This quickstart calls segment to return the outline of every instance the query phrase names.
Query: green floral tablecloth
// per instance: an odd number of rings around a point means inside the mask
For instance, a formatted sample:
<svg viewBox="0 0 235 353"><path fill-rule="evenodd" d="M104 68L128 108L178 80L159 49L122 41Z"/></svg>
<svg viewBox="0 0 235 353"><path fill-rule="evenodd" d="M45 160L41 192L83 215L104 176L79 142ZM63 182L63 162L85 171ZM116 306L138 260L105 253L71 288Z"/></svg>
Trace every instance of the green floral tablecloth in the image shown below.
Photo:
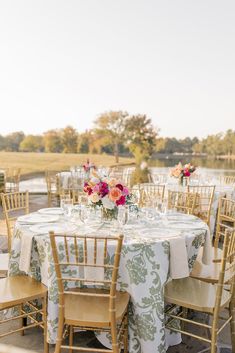
<svg viewBox="0 0 235 353"><path fill-rule="evenodd" d="M181 229L174 230L174 226L167 227L166 222L148 222L127 226L124 230L125 237L120 264L119 279L119 289L128 291L131 297L129 321L129 353L139 353L166 352L168 344L179 343L179 335L171 334L170 340L165 333L164 322L164 285L169 279L170 247L170 241L167 235L167 231L169 236L177 234L184 238L188 256L188 265L191 270L199 249L205 239L208 229L205 223L195 218L192 222L192 230L189 224ZM41 281L48 287L48 343L55 343L58 323L58 290L50 243L48 235L40 235L34 234L32 245L30 269L28 274ZM21 254L21 239L24 234L32 234L29 225L16 223L9 266L9 275L13 276L22 273L19 269L19 262ZM114 228L105 227L101 230L102 234L111 234L115 232ZM79 232L92 233L92 225L88 229L79 225ZM61 259L65 256L64 248L60 245L59 250ZM109 250L110 259L112 259L112 249ZM95 235L100 233L94 228ZM71 252L73 251L71 244Z"/></svg>

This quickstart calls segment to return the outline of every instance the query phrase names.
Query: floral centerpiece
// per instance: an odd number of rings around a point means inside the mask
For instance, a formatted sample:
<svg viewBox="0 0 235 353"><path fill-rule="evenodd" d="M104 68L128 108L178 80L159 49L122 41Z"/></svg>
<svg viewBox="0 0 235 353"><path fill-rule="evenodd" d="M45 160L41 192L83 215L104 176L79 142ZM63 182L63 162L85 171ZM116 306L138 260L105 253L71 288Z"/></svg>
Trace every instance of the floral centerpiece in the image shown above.
<svg viewBox="0 0 235 353"><path fill-rule="evenodd" d="M86 163L83 164L82 167L85 174L85 179L89 179L90 175L90 174L92 171L97 169L95 165L94 163L93 165L92 161L91 163L89 159L87 159Z"/></svg>
<svg viewBox="0 0 235 353"><path fill-rule="evenodd" d="M103 178L98 175L95 171L92 171L92 175L88 182L84 182L84 191L88 197L88 201L91 206L99 206L102 208L103 218L109 220L117 218L118 211L118 207L131 203L131 196L127 187L121 182L114 178Z"/></svg>
<svg viewBox="0 0 235 353"><path fill-rule="evenodd" d="M196 167L190 164L191 163L186 164L183 166L180 161L180 163L173 168L170 173L171 176L179 179L179 183L182 185L183 185L183 182L184 178L189 178L192 173L196 170Z"/></svg>

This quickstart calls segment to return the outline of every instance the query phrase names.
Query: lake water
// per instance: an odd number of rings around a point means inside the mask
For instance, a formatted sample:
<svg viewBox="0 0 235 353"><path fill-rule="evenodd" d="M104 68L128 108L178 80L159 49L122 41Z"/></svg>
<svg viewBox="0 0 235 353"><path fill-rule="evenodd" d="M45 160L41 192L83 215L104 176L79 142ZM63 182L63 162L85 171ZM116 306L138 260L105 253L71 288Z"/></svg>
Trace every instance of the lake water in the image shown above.
<svg viewBox="0 0 235 353"><path fill-rule="evenodd" d="M217 160L197 158L193 158L189 157L187 160L187 157L182 159L179 156L179 159L173 158L175 159L166 159L162 160L156 159L150 162L150 167L154 168L161 173L167 172L169 168L175 166L180 160L184 164L190 160L191 163L197 167L198 174L199 173L213 175L235 175L235 160L231 161L225 160ZM45 180L43 177L36 177L31 179L25 180L20 181L20 190L23 191L28 190L35 193L40 192L47 193L47 188Z"/></svg>
<svg viewBox="0 0 235 353"><path fill-rule="evenodd" d="M188 158L184 156L183 159L180 155L178 158L174 157L174 159L169 158L167 159L156 159L151 161L150 165L151 167L160 168L164 168L161 170L165 170L167 168L175 166L179 161L183 164L185 164L189 162L194 165L199 169L205 173L211 174L215 173L223 175L235 175L235 160L218 160L202 158L198 158L196 157L192 158L189 156Z"/></svg>

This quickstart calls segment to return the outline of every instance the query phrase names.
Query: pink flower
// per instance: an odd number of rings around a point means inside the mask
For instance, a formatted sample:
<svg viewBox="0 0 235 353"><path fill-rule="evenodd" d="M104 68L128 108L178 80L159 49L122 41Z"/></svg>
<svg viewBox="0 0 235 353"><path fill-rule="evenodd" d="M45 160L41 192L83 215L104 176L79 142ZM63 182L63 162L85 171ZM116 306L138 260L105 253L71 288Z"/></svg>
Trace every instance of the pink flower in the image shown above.
<svg viewBox="0 0 235 353"><path fill-rule="evenodd" d="M123 185L119 183L119 184L116 185L116 187L120 189L122 192L123 190Z"/></svg>
<svg viewBox="0 0 235 353"><path fill-rule="evenodd" d="M123 188L122 192L124 196L125 196L129 195L129 191L127 187L123 187Z"/></svg>
<svg viewBox="0 0 235 353"><path fill-rule="evenodd" d="M116 205L119 206L120 205L124 205L126 203L126 199L125 196L121 196L119 199L119 200L116 201Z"/></svg>
<svg viewBox="0 0 235 353"><path fill-rule="evenodd" d="M121 190L119 188L115 187L111 188L111 189L109 193L109 194L110 201L111 199L114 203L115 202L120 199L120 198L122 195Z"/></svg>
<svg viewBox="0 0 235 353"><path fill-rule="evenodd" d="M185 169L184 172L183 172L185 177L189 177L190 175L190 173L188 169Z"/></svg>

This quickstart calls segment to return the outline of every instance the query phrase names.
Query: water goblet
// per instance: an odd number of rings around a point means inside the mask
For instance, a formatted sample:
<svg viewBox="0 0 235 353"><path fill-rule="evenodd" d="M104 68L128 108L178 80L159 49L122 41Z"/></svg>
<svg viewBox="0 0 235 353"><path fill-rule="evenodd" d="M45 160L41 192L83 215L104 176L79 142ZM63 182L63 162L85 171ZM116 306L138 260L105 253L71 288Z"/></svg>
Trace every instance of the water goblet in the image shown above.
<svg viewBox="0 0 235 353"><path fill-rule="evenodd" d="M121 227L122 227L128 222L129 216L129 208L124 206L119 206L118 209L118 222Z"/></svg>

